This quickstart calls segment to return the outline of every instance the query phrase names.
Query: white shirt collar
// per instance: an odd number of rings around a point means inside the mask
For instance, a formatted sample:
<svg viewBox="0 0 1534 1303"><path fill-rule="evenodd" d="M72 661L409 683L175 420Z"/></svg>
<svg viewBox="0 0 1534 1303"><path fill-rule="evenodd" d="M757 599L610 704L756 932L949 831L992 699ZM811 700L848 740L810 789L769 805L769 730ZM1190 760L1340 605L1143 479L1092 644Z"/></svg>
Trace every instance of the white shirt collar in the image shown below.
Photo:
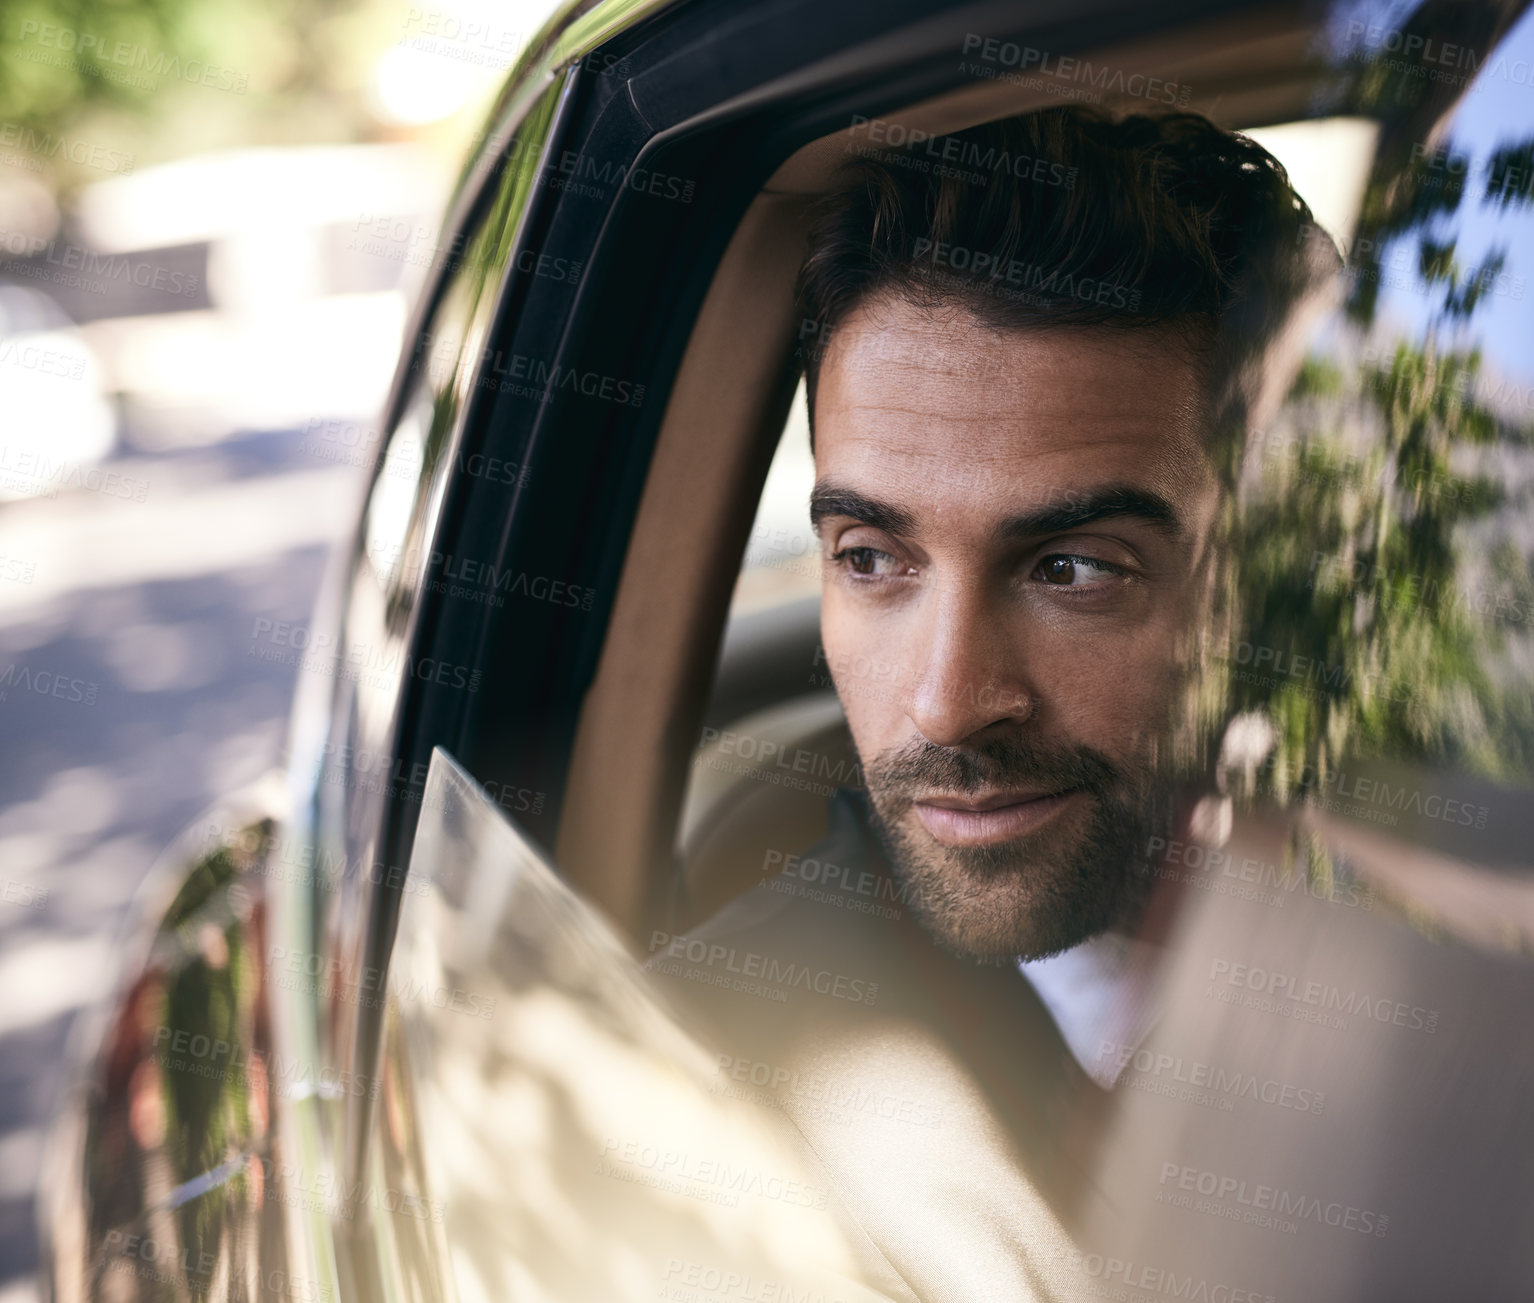
<svg viewBox="0 0 1534 1303"><path fill-rule="evenodd" d="M1042 1000L1078 1064L1101 1088L1112 1089L1121 1074L1126 1046L1131 1052L1144 1040L1157 1018L1152 999L1153 976L1159 952L1156 946L1108 931L1059 954L1038 960L1018 960L1018 968Z"/></svg>

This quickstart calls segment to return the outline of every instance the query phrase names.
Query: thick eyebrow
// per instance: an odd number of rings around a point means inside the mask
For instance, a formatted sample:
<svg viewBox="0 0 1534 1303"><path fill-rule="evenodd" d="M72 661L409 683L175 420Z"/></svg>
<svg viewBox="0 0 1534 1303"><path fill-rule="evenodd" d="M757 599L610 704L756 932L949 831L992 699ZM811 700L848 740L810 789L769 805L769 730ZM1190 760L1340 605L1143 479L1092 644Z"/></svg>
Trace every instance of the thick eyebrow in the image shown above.
<svg viewBox="0 0 1534 1303"><path fill-rule="evenodd" d="M910 537L916 533L915 517L904 509L829 482L816 483L810 498L810 516L813 527L818 531L823 521L833 517L845 517L884 531L895 537Z"/></svg>
<svg viewBox="0 0 1534 1303"><path fill-rule="evenodd" d="M1124 486L1111 486L1087 492L1071 492L1064 495L1065 501L1012 517L999 526L997 535L1012 540L1027 539L1067 532L1104 519L1128 517L1142 520L1173 539L1181 534L1181 522L1171 504L1153 491Z"/></svg>
<svg viewBox="0 0 1534 1303"><path fill-rule="evenodd" d="M1182 526L1173 507L1162 497L1151 491L1125 486L1112 486L1085 493L1067 493L1065 501L1009 518L998 527L998 535L1009 540L1028 539L1066 532L1103 519L1126 517L1142 519L1170 537L1179 536ZM830 482L817 483L810 498L810 518L817 531L825 519L841 516L881 529L895 537L910 537L918 533L913 513Z"/></svg>

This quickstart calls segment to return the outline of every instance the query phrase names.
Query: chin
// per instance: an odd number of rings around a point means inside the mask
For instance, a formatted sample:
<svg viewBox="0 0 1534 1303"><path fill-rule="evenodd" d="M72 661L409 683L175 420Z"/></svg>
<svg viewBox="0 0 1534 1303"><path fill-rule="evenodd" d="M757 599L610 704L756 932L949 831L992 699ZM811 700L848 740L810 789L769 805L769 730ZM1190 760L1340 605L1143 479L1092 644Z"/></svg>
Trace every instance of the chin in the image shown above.
<svg viewBox="0 0 1534 1303"><path fill-rule="evenodd" d="M1067 950L1112 927L1121 913L1105 892L1032 890L1020 883L969 882L961 875L951 874L941 897L923 888L913 912L931 936L951 952L978 962L999 964L1041 958Z"/></svg>
<svg viewBox="0 0 1534 1303"><path fill-rule="evenodd" d="M1106 821L1096 820L1093 827L1073 837L1047 836L983 847L952 847L939 844L919 827L880 825L880 835L895 875L907 889L909 907L927 932L947 950L972 961L995 964L1045 957L1071 948L1122 922L1134 912L1148 878L1134 844L1093 835Z"/></svg>

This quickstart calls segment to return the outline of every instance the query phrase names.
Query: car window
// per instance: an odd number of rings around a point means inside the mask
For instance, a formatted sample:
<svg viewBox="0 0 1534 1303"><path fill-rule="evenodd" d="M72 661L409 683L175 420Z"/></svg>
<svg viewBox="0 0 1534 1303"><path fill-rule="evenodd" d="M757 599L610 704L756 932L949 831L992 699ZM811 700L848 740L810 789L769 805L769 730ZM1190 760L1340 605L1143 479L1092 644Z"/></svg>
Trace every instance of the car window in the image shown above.
<svg viewBox="0 0 1534 1303"><path fill-rule="evenodd" d="M679 835L682 888L695 910L720 905L730 889L741 890L766 868L804 850L826 831L820 807L837 787L858 787L860 775L834 699L838 676L820 641L818 625L822 574L821 547L809 521L808 504L815 477L804 384L801 378L762 487L737 578L708 711L694 757ZM1338 117L1252 129L1251 135L1283 161L1326 236L1345 245L1358 221L1378 126L1371 118ZM893 692L894 668L874 656L839 667L857 690ZM718 876L722 884L707 890L703 883Z"/></svg>
<svg viewBox="0 0 1534 1303"><path fill-rule="evenodd" d="M761 628L775 609L783 622L804 624L806 604L818 601L821 581L820 546L809 521L808 502L815 478L804 383L800 380L763 484L731 600L728 622L739 631L746 622ZM1369 118L1344 116L1252 128L1248 133L1283 162L1296 189L1310 206L1318 225L1340 244L1348 244L1358 221L1370 162L1379 133L1378 123ZM824 673L819 682L808 676L802 681L807 688L831 686ZM720 671L728 675L730 650L727 645ZM813 335L805 328L801 351L813 344Z"/></svg>
<svg viewBox="0 0 1534 1303"><path fill-rule="evenodd" d="M814 464L810 444L805 387L801 379L763 487L729 610L731 620L820 595L820 549L809 522L808 503L814 480Z"/></svg>
<svg viewBox="0 0 1534 1303"><path fill-rule="evenodd" d="M389 1228L380 1250L440 1280L451 1279L462 1298L533 1297L620 1300L665 1298L704 1282L772 1281L782 1297L868 1299L880 1264L862 1257L836 1196L788 1125L751 1105L750 1097L659 996L652 981L605 922L575 896L552 866L470 775L439 747L431 761L388 980L380 1124L374 1132L366 1189L387 1192L389 1199L362 1203L362 1214Z"/></svg>

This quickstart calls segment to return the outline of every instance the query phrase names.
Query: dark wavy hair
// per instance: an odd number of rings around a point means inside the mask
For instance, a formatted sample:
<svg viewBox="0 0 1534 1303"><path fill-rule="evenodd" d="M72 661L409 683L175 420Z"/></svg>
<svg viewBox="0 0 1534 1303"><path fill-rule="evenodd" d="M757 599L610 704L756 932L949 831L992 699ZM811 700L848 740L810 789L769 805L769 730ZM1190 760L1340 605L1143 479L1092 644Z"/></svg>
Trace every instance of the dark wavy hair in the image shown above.
<svg viewBox="0 0 1534 1303"><path fill-rule="evenodd" d="M1158 328L1205 367L1213 419L1240 424L1257 382L1251 368L1309 288L1338 265L1337 252L1294 191L1281 164L1256 142L1191 113L1113 118L1095 109L1072 105L1013 117L897 148L862 146L861 155L844 166L837 188L818 205L796 288L806 334L819 345L803 349L811 422L824 345L855 307L881 296L896 296L922 308L964 307L985 328Z"/></svg>

